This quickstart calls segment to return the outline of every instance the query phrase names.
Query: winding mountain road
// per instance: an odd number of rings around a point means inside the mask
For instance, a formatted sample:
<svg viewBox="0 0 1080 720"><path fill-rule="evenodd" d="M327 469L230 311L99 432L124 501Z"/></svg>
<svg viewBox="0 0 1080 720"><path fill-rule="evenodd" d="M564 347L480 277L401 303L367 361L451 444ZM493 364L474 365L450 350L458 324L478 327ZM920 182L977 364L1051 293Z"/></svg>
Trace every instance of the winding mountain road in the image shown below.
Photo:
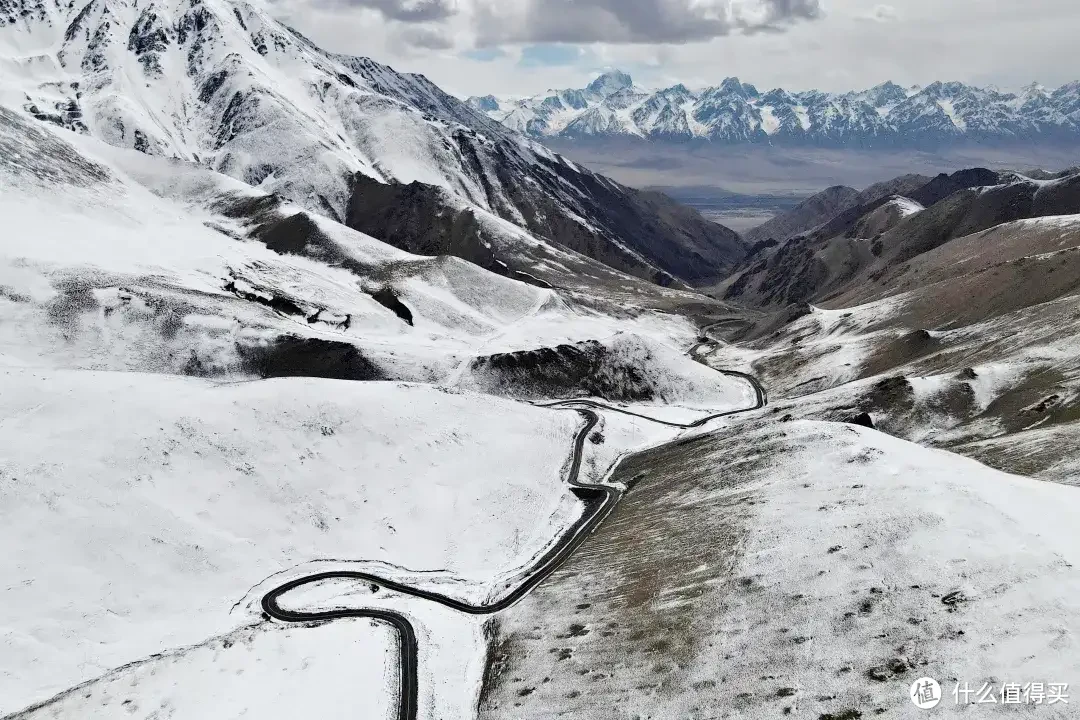
<svg viewBox="0 0 1080 720"><path fill-rule="evenodd" d="M587 501L600 500L599 504L571 527L560 540L533 565L520 585L500 599L487 604L476 605L364 572L332 571L305 576L276 587L262 598L262 608L266 615L277 621L291 623L311 623L346 618L368 618L388 623L398 631L400 664L398 720L415 720L417 716L418 692L418 661L416 632L406 617L396 611L376 609L339 609L310 612L288 610L280 606L281 597L298 588L323 581L343 579L356 580L405 595L429 601L467 614L486 615L499 612L516 603L556 570L587 538L608 515L622 497L623 491L615 487L580 482L580 472L585 441L601 419L594 409L623 414L671 427L686 429L697 428L719 418L760 409L767 404L767 394L757 379L747 373L719 370L723 374L745 380L752 386L757 398L753 407L716 413L686 424L654 418L591 400L564 400L541 405L550 408L573 409L582 414L586 421L575 437L567 482L577 496ZM709 342L706 328L699 343L691 351L691 355L703 344Z"/></svg>

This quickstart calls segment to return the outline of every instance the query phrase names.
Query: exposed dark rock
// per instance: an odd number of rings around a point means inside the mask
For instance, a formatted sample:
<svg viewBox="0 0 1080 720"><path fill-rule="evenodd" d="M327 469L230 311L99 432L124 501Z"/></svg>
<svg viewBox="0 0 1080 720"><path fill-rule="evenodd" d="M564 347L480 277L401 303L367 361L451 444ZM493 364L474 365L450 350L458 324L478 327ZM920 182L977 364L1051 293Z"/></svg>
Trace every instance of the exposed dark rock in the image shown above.
<svg viewBox="0 0 1080 720"><path fill-rule="evenodd" d="M664 285L675 284L677 278L694 284L716 280L743 258L744 247L737 235L658 193L631 190L595 176L572 172L564 163L542 160L546 173L533 172L539 183L538 188L515 181L511 171L527 169L496 165L501 187L509 189L511 205L524 219L524 226L535 234L621 271ZM514 257L495 256L471 210L461 210L459 202L450 201L443 189L415 182L407 185L380 183L358 174L346 215L347 225L409 251L426 255L447 254L458 256L501 274L528 268L515 267ZM566 189L555 177L579 187L580 197L588 199L591 215L597 219L592 229L564 213L552 198ZM474 169L484 177L472 136L457 136L463 159L476 165ZM495 186L491 188L493 206L498 208Z"/></svg>
<svg viewBox="0 0 1080 720"><path fill-rule="evenodd" d="M866 401L871 409L887 412L899 409L910 409L914 402L914 390L906 378L902 376L893 376L878 382L867 396Z"/></svg>
<svg viewBox="0 0 1080 720"><path fill-rule="evenodd" d="M876 428L870 414L865 412L861 412L850 416L845 419L844 422L850 424L866 427L872 429Z"/></svg>
<svg viewBox="0 0 1080 720"><path fill-rule="evenodd" d="M1053 194L1029 180L1008 175L1004 184L998 173L977 168L935 178L907 196L925 205L927 209L907 217L881 217L890 195L848 208L809 232L792 237L778 247L761 251L761 258L729 285L724 298L761 307L807 301L828 303L864 285L888 285L890 276L903 271L907 262L954 239L981 232L1003 223L1033 217L1039 211L1055 210L1080 212L1080 207L1073 208L1073 191L1067 179L1057 181L1061 189ZM1037 192L1048 192L1037 209L1035 201ZM873 238L863 237L872 230Z"/></svg>
<svg viewBox="0 0 1080 720"><path fill-rule="evenodd" d="M246 345L238 342L237 350L246 371L264 378L293 377L308 377L360 381L384 380L387 376L363 355L357 347L347 343L288 335L283 335L268 344Z"/></svg>
<svg viewBox="0 0 1080 720"><path fill-rule="evenodd" d="M910 194L910 198L926 207L930 206L961 190L976 187L997 185L1000 181L1000 175L996 172L983 168L973 168L958 171L952 174L941 173L921 188Z"/></svg>
<svg viewBox="0 0 1080 720"><path fill-rule="evenodd" d="M413 327L413 315L411 311L398 297L395 291L391 287L387 286L375 292L371 293L371 297L385 307L393 312L401 319L409 325Z"/></svg>
<svg viewBox="0 0 1080 720"><path fill-rule="evenodd" d="M293 316L307 316L303 309L290 299L267 291L266 295L248 291L238 288L234 279L229 279L223 287L224 290L233 294L242 299L265 306L283 314Z"/></svg>
<svg viewBox="0 0 1080 720"><path fill-rule="evenodd" d="M793 322L812 313L812 309L809 303L802 302L790 305L785 309L786 322Z"/></svg>
<svg viewBox="0 0 1080 720"><path fill-rule="evenodd" d="M439 188L421 183L399 184L384 184L357 174L352 197L346 215L346 225L414 254L431 256L454 255L498 274L508 275L508 266L492 252L484 237L482 228L471 210L462 210Z"/></svg>
<svg viewBox="0 0 1080 720"><path fill-rule="evenodd" d="M1039 188L1033 199L1032 214L1037 217L1056 215L1063 215L1080 214L1080 171L1072 175L1047 184Z"/></svg>
<svg viewBox="0 0 1080 720"><path fill-rule="evenodd" d="M133 135L133 148L139 152L148 153L150 147L149 142L145 134L141 130L135 129Z"/></svg>
<svg viewBox="0 0 1080 720"><path fill-rule="evenodd" d="M769 237L769 238L762 240L756 242L748 248L746 256L743 261L743 264L755 258L757 255L770 248L777 247L780 243L775 238Z"/></svg>
<svg viewBox="0 0 1080 720"><path fill-rule="evenodd" d="M518 397L570 397L587 396L603 398L612 401L647 401L656 398L656 391L640 368L629 362L623 362L612 356L608 348L597 341L588 341L580 343L534 350L500 354L479 358L473 361L470 369L489 393L509 393Z"/></svg>
<svg viewBox="0 0 1080 720"><path fill-rule="evenodd" d="M860 373L862 377L871 377L891 370L920 358L925 357L941 349L941 341L935 338L927 330L917 330L905 334L877 348L864 364Z"/></svg>

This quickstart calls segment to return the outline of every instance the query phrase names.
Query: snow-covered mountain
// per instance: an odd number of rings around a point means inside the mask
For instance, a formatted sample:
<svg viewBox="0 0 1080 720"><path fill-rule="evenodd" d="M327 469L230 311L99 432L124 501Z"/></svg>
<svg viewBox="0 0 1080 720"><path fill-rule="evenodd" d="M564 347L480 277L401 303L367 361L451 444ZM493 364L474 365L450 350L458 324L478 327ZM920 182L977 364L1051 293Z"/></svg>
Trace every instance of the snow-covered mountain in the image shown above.
<svg viewBox="0 0 1080 720"><path fill-rule="evenodd" d="M818 91L792 92L779 88L763 92L737 78L726 78L720 85L693 91L682 84L650 92L637 87L629 75L615 70L601 76L583 90L556 90L523 99L503 99L492 96L468 98L468 104L511 128L538 137L550 136L568 138L631 136L653 140L702 138L725 143L807 144L825 146L883 147L934 146L966 139L982 142L1070 138L1080 141L1080 81L1053 90L1034 84L1017 94L952 82L905 89L889 81L863 92L827 93Z"/></svg>
<svg viewBox="0 0 1080 720"><path fill-rule="evenodd" d="M678 232L634 191L589 172L506 128L442 91L423 76L398 73L369 59L328 53L273 18L270 8L242 0L0 0L0 104L117 146L199 163L335 220L344 221L361 176L383 184L416 184L442 194L438 210L458 212L464 207L496 215L541 238L584 253L637 276L668 283L711 272L741 258L741 247L733 232L702 221L681 254L667 250ZM593 96L606 95L611 88L599 85ZM665 246L663 258L652 258L658 246ZM512 265L513 258L499 257L502 265Z"/></svg>
<svg viewBox="0 0 1080 720"><path fill-rule="evenodd" d="M0 446L1 604L8 613L0 634L0 717L222 719L257 713L269 720L315 714L327 718L387 717L398 696L396 636L364 621L330 639L263 621L254 585L282 571L303 573L328 558L349 558L481 601L512 581L589 507L566 487L566 461L584 421L577 413L477 394L476 389L507 395L505 358L532 353L563 372L557 395L574 392L565 381L596 367L600 392L622 378L640 400L644 394L688 400L684 414L726 387L738 403L753 399L747 384L708 371L683 354L698 338L697 325L671 311L681 304L701 312L724 307L700 295L638 280L568 250L546 245L536 281L560 286L554 290L494 274L458 257L417 257L201 165L122 149L0 107ZM414 615L434 653L425 657L419 701L447 720L473 718L486 641L480 625L449 611L433 614ZM675 435L662 425L641 433L628 421L612 419L586 448L581 470L597 478L626 451ZM542 241L478 208L475 216L509 253L540 253ZM330 663L348 669L347 694L314 692ZM573 366L558 348L590 348Z"/></svg>

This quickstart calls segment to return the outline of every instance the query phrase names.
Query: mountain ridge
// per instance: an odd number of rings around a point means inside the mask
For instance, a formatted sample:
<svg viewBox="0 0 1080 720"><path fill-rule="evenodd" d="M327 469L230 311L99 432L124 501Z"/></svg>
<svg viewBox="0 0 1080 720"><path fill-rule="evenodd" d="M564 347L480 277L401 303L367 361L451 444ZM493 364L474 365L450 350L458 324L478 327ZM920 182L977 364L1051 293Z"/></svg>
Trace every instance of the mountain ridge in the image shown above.
<svg viewBox="0 0 1080 720"><path fill-rule="evenodd" d="M669 286L721 275L743 255L741 240L722 227L697 222L685 251L670 255L666 245L679 244L656 212L631 189L600 176L505 128L442 90L422 75L400 73L371 59L326 52L298 32L274 19L267 8L242 0L79 0L67 4L48 0L3 0L0 10L0 103L40 120L122 147L198 164L287 199L305 209L343 222L360 176L385 184L420 184L440 188L459 202L514 224L543 241L588 253L592 247L615 269ZM656 231L630 236L624 216L641 218Z"/></svg>
<svg viewBox="0 0 1080 720"><path fill-rule="evenodd" d="M534 137L581 139L624 136L660 141L705 140L728 144L762 144L876 148L929 148L966 142L995 143L1072 140L1080 141L1080 81L1051 90L1034 83L1017 94L955 82L938 82L906 89L889 80L867 90L831 93L814 90L794 92L780 88L764 91L733 76L719 84L695 92L682 83L658 90L642 90L627 73L612 71L602 75L584 89L552 90L526 98L470 97L466 101L471 107L514 129Z"/></svg>

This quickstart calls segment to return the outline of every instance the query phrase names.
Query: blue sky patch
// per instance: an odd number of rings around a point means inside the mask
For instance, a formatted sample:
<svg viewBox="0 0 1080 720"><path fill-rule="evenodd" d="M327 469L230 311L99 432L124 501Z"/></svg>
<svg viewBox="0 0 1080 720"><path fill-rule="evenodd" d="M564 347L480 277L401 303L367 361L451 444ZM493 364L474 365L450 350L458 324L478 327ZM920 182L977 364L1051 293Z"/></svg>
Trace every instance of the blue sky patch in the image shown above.
<svg viewBox="0 0 1080 720"><path fill-rule="evenodd" d="M579 45L559 44L544 44L530 45L523 47L518 65L522 67L542 67L575 65L583 59L586 53Z"/></svg>
<svg viewBox="0 0 1080 720"><path fill-rule="evenodd" d="M493 47L491 48L480 48L471 50L461 53L461 56L467 59L479 62L493 62L506 57L506 52L500 48Z"/></svg>

